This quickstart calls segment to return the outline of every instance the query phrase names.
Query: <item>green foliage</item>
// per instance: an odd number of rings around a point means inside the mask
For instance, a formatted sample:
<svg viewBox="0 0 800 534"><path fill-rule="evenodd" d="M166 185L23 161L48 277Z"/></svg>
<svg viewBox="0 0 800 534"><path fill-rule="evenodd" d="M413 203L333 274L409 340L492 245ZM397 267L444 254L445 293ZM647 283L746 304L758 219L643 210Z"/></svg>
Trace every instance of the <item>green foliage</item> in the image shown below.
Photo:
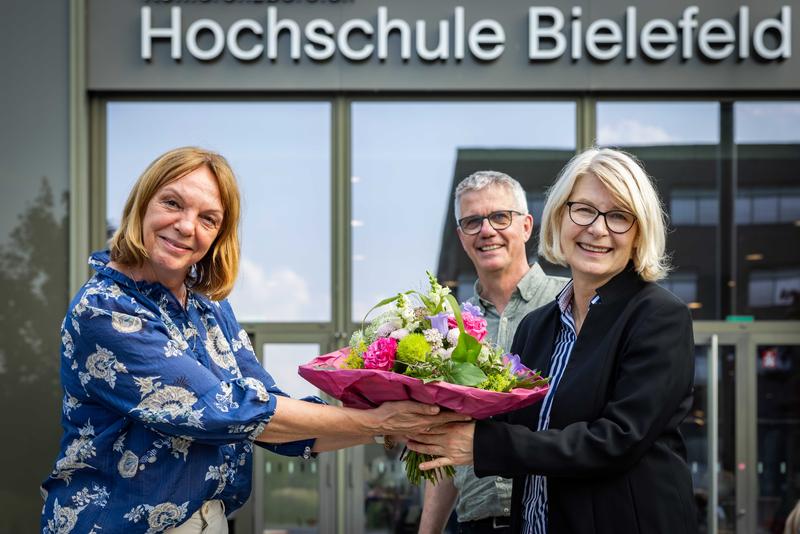
<svg viewBox="0 0 800 534"><path fill-rule="evenodd" d="M460 385L471 386L477 386L487 379L487 375L477 366L468 362L456 362L452 374L452 382Z"/></svg>
<svg viewBox="0 0 800 534"><path fill-rule="evenodd" d="M353 352L351 352L345 360L343 366L344 368L349 369L360 369L364 367L364 361L360 354Z"/></svg>
<svg viewBox="0 0 800 534"><path fill-rule="evenodd" d="M515 381L508 373L500 373L488 375L484 381L476 386L480 389L501 392L509 392L514 387Z"/></svg>

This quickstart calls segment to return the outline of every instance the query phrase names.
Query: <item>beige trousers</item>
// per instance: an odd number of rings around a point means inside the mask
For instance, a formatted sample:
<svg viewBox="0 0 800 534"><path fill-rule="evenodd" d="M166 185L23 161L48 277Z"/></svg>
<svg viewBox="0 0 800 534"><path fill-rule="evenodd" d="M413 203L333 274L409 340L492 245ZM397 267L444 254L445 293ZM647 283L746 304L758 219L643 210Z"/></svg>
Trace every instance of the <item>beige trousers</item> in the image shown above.
<svg viewBox="0 0 800 534"><path fill-rule="evenodd" d="M167 534L228 534L228 528L225 514L224 505L221 500L212 500L204 502L202 506L185 522L178 526L164 531Z"/></svg>

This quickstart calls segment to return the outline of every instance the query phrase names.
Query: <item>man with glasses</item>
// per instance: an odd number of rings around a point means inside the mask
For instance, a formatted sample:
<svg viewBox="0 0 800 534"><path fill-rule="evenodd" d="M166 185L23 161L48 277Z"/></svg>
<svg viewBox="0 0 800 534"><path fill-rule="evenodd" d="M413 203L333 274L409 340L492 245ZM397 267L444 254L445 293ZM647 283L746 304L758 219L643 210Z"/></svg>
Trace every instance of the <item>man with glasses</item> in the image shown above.
<svg viewBox="0 0 800 534"><path fill-rule="evenodd" d="M480 308L486 319L489 340L509 350L515 331L522 318L531 311L554 300L568 279L546 275L538 264L529 265L525 245L533 231L533 217L528 213L526 193L518 182L503 172L479 171L464 179L456 188L454 204L460 242L478 273L474 296L468 301ZM439 533L443 531L457 498L456 509L460 533L497 533L510 532L510 514L511 481L500 477L476 478L472 466L458 466L454 479L443 480L435 486L427 481L419 534Z"/></svg>

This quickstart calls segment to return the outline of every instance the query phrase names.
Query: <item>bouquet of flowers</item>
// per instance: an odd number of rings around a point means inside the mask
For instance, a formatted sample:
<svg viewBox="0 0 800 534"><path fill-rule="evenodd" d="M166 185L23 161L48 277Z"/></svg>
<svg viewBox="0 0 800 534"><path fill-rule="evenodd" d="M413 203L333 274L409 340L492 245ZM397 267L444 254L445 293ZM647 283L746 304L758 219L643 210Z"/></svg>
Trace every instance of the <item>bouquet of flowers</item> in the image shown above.
<svg viewBox="0 0 800 534"><path fill-rule="evenodd" d="M441 406L479 419L521 408L540 400L547 392L548 380L521 364L519 357L487 342L486 322L478 307L465 303L459 306L447 287L440 285L432 273L427 273L430 287L427 293L410 290L379 302L367 314L365 320L376 308L384 308L381 313L354 333L347 348L317 358L299 369L300 375L323 391L349 406L367 408L392 400L412 400ZM436 483L441 473L419 470L419 464L433 457L406 450L402 456L409 480L416 485L423 477ZM451 466L442 473L449 477L455 474Z"/></svg>

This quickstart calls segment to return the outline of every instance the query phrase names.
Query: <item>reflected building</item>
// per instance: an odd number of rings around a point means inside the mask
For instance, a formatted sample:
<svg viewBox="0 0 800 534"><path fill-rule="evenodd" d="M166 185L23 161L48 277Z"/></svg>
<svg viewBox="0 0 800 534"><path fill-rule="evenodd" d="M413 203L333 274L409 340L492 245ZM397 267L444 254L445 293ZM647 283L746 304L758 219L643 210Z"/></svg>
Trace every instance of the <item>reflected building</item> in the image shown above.
<svg viewBox="0 0 800 534"><path fill-rule="evenodd" d="M734 162L724 160L718 145L677 145L616 147L638 157L654 180L669 218L667 249L674 267L668 278L660 282L690 306L694 318L700 320L723 319L730 315L745 315L764 320L800 320L800 243L797 236L800 223L800 188L798 170L800 163L800 144L736 144ZM499 170L516 178L527 192L529 209L537 226L540 219L546 191L573 152L564 150L530 149L476 149L458 149L449 198L453 198L456 185L468 175L479 170ZM455 287L460 300L470 297L477 274L458 240L454 209L451 202L443 229L437 272L440 279ZM537 261L537 231L527 245L529 261ZM541 261L547 273L569 276L565 268Z"/></svg>
<svg viewBox="0 0 800 534"><path fill-rule="evenodd" d="M145 2L89 0L54 3L14 2L4 7L2 110L3 192L0 219L0 377L6 406L0 424L12 436L0 449L2 468L0 532L35 531L42 502L36 488L50 468L59 443L58 326L69 299L89 274L85 261L90 251L104 246L133 182L155 156L177 146L196 144L219 151L230 160L243 190L242 261L231 303L267 370L294 391L297 365L343 345L374 302L424 283L426 269L456 289L460 300L471 295L476 275L457 238L452 201L454 185L474 171L494 168L520 180L538 226L547 187L574 153L593 145L619 147L636 155L655 179L671 223L667 246L676 269L662 283L687 303L695 320L696 403L684 426L703 532L780 532L789 509L800 497L800 358L800 62L781 48L800 27L800 8L772 0L731 7L725 0L699 0L690 58L646 59L640 45L630 58L597 59L598 45L544 61L529 58L530 1L396 2L387 7L374 0L311 2ZM396 454L373 444L319 457L310 464L257 452L253 497L231 520L237 533L343 534L413 532L420 513L421 491L404 482ZM698 30L710 20L739 34L741 13L748 13L750 38L721 60L704 55ZM313 60L313 42L292 58L295 36L313 20L351 28L326 59ZM679 21L686 9L669 2L630 1L640 21ZM457 47L455 36L445 58L420 57L418 50L433 47L438 22L465 26ZM579 20L618 24L628 12L619 2L594 0ZM152 57L142 57L144 11L161 34L150 39ZM394 25L379 40L367 33L379 27L378 7ZM271 12L282 24L280 31L257 33ZM428 43L410 38L417 21L427 22ZM552 5L568 18L574 3L555 0ZM502 44L482 39L498 27L504 29ZM564 267L543 264L547 273L569 275ZM536 260L536 232L527 247L530 260ZM182 14L175 33L170 26L174 12ZM265 48L251 60L241 53Z"/></svg>

